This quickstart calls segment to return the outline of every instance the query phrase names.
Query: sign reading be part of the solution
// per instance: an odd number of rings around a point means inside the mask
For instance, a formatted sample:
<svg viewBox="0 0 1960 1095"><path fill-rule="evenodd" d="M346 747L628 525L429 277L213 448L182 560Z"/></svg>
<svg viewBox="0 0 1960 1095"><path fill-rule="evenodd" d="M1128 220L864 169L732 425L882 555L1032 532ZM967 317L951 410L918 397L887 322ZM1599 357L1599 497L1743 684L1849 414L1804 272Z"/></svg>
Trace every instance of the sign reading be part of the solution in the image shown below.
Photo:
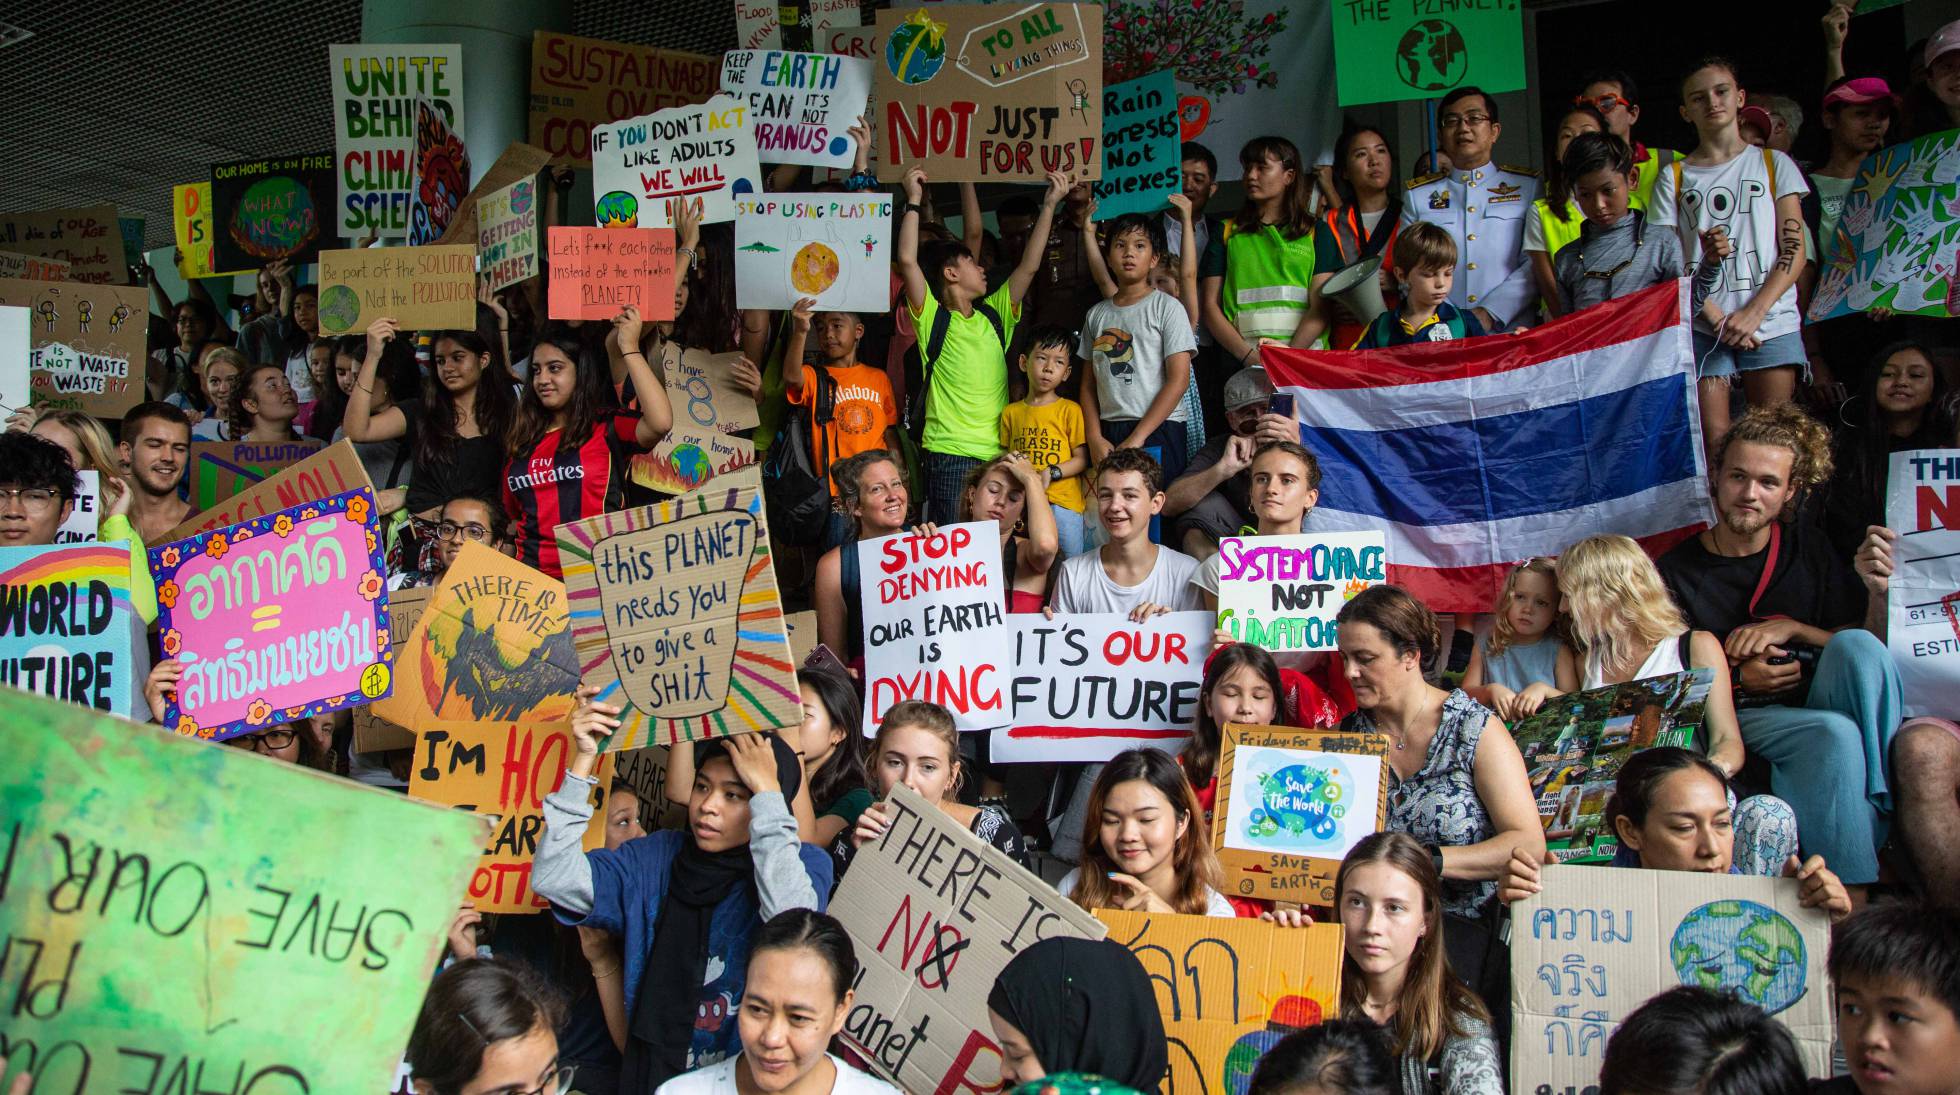
<svg viewBox="0 0 1960 1095"><path fill-rule="evenodd" d="M721 80L722 90L748 101L760 161L851 168L856 154L856 140L847 133L865 109L871 81L871 66L866 60L825 54L746 49L729 51L724 57Z"/></svg>
<svg viewBox="0 0 1960 1095"><path fill-rule="evenodd" d="M857 543L862 575L865 676L864 733L873 736L888 709L904 699L926 700L949 708L960 731L1006 726L1014 717L1010 684L1013 630L1006 624L1003 570L998 522L982 521L941 527L931 538L908 532Z"/></svg>
<svg viewBox="0 0 1960 1095"><path fill-rule="evenodd" d="M595 228L552 225L548 230L551 274L547 302L549 319L611 320L628 304L639 309L644 320L672 319L675 313L675 238L671 228Z"/></svg>
<svg viewBox="0 0 1960 1095"><path fill-rule="evenodd" d="M1335 649L1335 617L1344 603L1369 587L1387 581L1385 537L1379 531L1278 536L1227 537L1221 540L1218 558L1218 627L1236 639L1277 653Z"/></svg>
<svg viewBox="0 0 1960 1095"><path fill-rule="evenodd" d="M788 311L802 297L816 300L815 309L875 313L888 309L891 295L889 246L893 204L890 194L769 194L738 200L736 224L736 283L738 307Z"/></svg>
<svg viewBox="0 0 1960 1095"><path fill-rule="evenodd" d="M410 200L415 186L416 99L433 100L443 111L448 130L465 135L462 61L460 45L371 43L329 45L334 104L335 152L339 196L331 235L353 238L368 236L399 237L408 233Z"/></svg>
<svg viewBox="0 0 1960 1095"><path fill-rule="evenodd" d="M321 252L320 259L319 324L323 333L337 335L361 333L376 319L385 316L398 320L403 329L472 329L475 323L475 247L465 244L412 247L376 247Z"/></svg>
<svg viewBox="0 0 1960 1095"><path fill-rule="evenodd" d="M1888 642L1902 680L1906 714L1951 717L1960 691L1960 449L1903 451L1892 455L1887 494L1887 525L1900 535L1893 545L1894 570L1889 582Z"/></svg>
<svg viewBox="0 0 1960 1095"><path fill-rule="evenodd" d="M672 225L672 200L700 201L702 224L734 219L736 198L761 192L757 147L746 101L720 94L702 105L677 107L593 128L591 142L594 173L595 223L602 227L666 227Z"/></svg>
<svg viewBox="0 0 1960 1095"><path fill-rule="evenodd" d="M1203 665L1212 645L1213 617L1202 610L1168 613L1139 626L1120 614L1084 614L1045 620L1038 614L1012 616L1016 654L1012 693L1013 722L992 736L992 757L999 762L1102 762L1129 748L1153 747L1173 752L1181 749L1197 716Z"/></svg>

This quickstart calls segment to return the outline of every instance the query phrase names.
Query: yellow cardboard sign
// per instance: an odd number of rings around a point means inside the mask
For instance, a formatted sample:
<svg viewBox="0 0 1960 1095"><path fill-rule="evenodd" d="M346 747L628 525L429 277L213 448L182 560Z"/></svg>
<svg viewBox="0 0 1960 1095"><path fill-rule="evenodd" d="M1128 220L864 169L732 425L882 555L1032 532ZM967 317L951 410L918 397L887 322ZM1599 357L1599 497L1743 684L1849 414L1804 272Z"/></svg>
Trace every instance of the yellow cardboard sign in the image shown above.
<svg viewBox="0 0 1960 1095"><path fill-rule="evenodd" d="M212 190L210 181L174 185L172 206L178 270L181 276L190 279L220 276L228 277L249 271L218 272L213 269L214 221L211 210Z"/></svg>

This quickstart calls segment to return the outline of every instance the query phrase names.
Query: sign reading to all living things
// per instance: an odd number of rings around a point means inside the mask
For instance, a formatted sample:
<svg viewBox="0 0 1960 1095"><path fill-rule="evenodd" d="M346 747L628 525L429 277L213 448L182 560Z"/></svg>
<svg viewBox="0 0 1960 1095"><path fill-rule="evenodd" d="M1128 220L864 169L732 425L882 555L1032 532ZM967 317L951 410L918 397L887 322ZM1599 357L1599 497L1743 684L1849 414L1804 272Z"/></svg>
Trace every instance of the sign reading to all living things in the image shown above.
<svg viewBox="0 0 1960 1095"><path fill-rule="evenodd" d="M462 58L460 45L364 43L330 45L331 80L334 94L335 168L338 179L338 200L329 235L352 238L374 235L386 238L406 236L410 223L410 206L416 182L417 99L436 103L451 134L465 135Z"/></svg>
<svg viewBox="0 0 1960 1095"><path fill-rule="evenodd" d="M0 249L66 263L69 269L65 279L96 284L127 284L130 278L117 210L112 204L77 208L43 210L0 214Z"/></svg>
<svg viewBox="0 0 1960 1095"><path fill-rule="evenodd" d="M1365 589L1387 581L1385 536L1377 531L1270 536L1226 537L1220 541L1218 560L1218 627L1236 639L1276 653L1335 649L1335 617L1343 605Z"/></svg>
<svg viewBox="0 0 1960 1095"><path fill-rule="evenodd" d="M796 726L803 716L758 488L749 487L713 488L640 509L606 514L558 526L557 534L583 682L599 689L598 700L621 707L621 727L606 743L607 752Z"/></svg>
<svg viewBox="0 0 1960 1095"><path fill-rule="evenodd" d="M33 403L39 408L79 410L101 418L115 419L146 398L143 378L148 320L148 295L146 289L105 283L49 282L0 279L0 305L27 309L30 314L28 364Z"/></svg>
<svg viewBox="0 0 1960 1095"><path fill-rule="evenodd" d="M537 275L539 267L538 190L534 179L524 178L487 195L475 206L478 225L477 256L482 275L493 292Z"/></svg>
<svg viewBox="0 0 1960 1095"><path fill-rule="evenodd" d="M730 50L724 57L720 84L724 92L746 99L760 162L851 168L858 144L848 131L864 112L871 85L871 66L867 60L819 53L787 52L775 49Z"/></svg>
<svg viewBox="0 0 1960 1095"><path fill-rule="evenodd" d="M1960 130L1949 129L1881 149L1865 158L1843 199L1833 236L1818 242L1823 267L1808 316L1812 322L1878 308L1897 314L1946 318L1960 314L1960 191Z"/></svg>
<svg viewBox="0 0 1960 1095"><path fill-rule="evenodd" d="M910 166L929 163L934 181L1043 181L1050 171L1092 181L1102 176L1102 6L1094 4L1041 3L1024 5L942 4L878 11L879 55L874 62L880 180L899 181Z"/></svg>
<svg viewBox="0 0 1960 1095"><path fill-rule="evenodd" d="M319 452L325 444L316 438L298 438L288 441L268 442L246 441L194 441L190 447L188 479L192 507L199 511L207 510L270 478Z"/></svg>
<svg viewBox="0 0 1960 1095"><path fill-rule="evenodd" d="M212 211L212 187L209 180L173 186L173 221L179 274L187 279L221 276L232 276L243 271L220 272L213 264L215 226Z"/></svg>
<svg viewBox="0 0 1960 1095"><path fill-rule="evenodd" d="M1826 970L1829 922L1823 910L1801 908L1797 879L1604 867L1546 866L1541 874L1541 891L1513 904L1511 941L1512 1091L1583 1091L1597 1084L1605 1047L1614 1027L1643 1002L1678 985L1698 986L1731 995L1772 1015L1796 1040L1808 1076L1830 1073L1834 1010Z"/></svg>
<svg viewBox="0 0 1960 1095"><path fill-rule="evenodd" d="M889 309L891 293L889 250L893 204L891 194L769 194L737 200L735 269L737 303L742 308L789 310L799 299L812 298L818 311L837 310L876 314Z"/></svg>
<svg viewBox="0 0 1960 1095"><path fill-rule="evenodd" d="M1139 626L1120 614L1083 614L1044 620L1039 614L1017 615L1010 621L1014 626L1015 662L1011 702L1014 715L1011 724L992 735L992 757L999 762L1104 762L1126 749L1152 747L1176 753L1188 739L1198 714L1203 666L1212 646L1213 618L1203 610L1168 613Z"/></svg>
<svg viewBox="0 0 1960 1095"><path fill-rule="evenodd" d="M1954 696L1960 695L1960 449L1910 451L1892 454L1887 493L1887 526L1899 534L1892 546L1894 567L1888 590L1888 642L1903 685L1906 714L1951 717Z"/></svg>
<svg viewBox="0 0 1960 1095"><path fill-rule="evenodd" d="M1365 837L1381 830L1386 820L1388 780L1384 771L1389 740L1382 735L1226 724L1217 772L1218 788L1212 822L1212 841L1227 875L1230 890L1241 895L1331 905L1334 879L1344 856Z"/></svg>
<svg viewBox="0 0 1960 1095"><path fill-rule="evenodd" d="M329 497L363 488L374 489L351 442L343 439L207 509L199 510L159 539L165 543Z"/></svg>
<svg viewBox="0 0 1960 1095"><path fill-rule="evenodd" d="M381 247L326 251L320 254L318 316L321 332L331 335L358 334L383 315L397 320L404 330L473 329L476 316L475 247L466 243L412 247Z"/></svg>
<svg viewBox="0 0 1960 1095"><path fill-rule="evenodd" d="M390 693L392 653L385 588L386 564L372 491L365 488L149 549L149 565L157 584L158 628L162 652L184 663L177 691L167 698L163 726L180 734L220 740L299 719L367 703Z"/></svg>
<svg viewBox="0 0 1960 1095"><path fill-rule="evenodd" d="M441 106L428 98L417 98L416 103L416 131L412 157L414 172L407 237L410 247L437 242L457 214L461 203L470 188L470 158L461 138L447 123Z"/></svg>
<svg viewBox="0 0 1960 1095"><path fill-rule="evenodd" d="M539 30L533 36L529 116L529 143L549 151L554 165L591 166L590 136L592 127L677 106L702 103L716 93L718 58L636 44L618 43Z"/></svg>
<svg viewBox="0 0 1960 1095"><path fill-rule="evenodd" d="M548 229L550 271L547 308L550 319L612 320L625 306L637 307L644 321L671 319L675 316L675 237L672 228L598 228L551 225Z"/></svg>
<svg viewBox="0 0 1960 1095"><path fill-rule="evenodd" d="M332 192L332 157L321 153L214 165L211 170L214 246L212 262L219 270L255 270L282 259L297 265L313 262L324 239L331 235L327 203Z"/></svg>
<svg viewBox="0 0 1960 1095"><path fill-rule="evenodd" d="M1173 71L1165 70L1104 88L1102 116L1103 170L1101 179L1093 185L1097 218L1105 220L1127 213L1153 212L1165 208L1170 195L1181 191L1181 151L1178 96Z"/></svg>
<svg viewBox="0 0 1960 1095"><path fill-rule="evenodd" d="M1521 5L1517 0L1496 0L1475 5L1451 4L1446 11L1421 3L1396 4L1379 0L1356 0L1335 5L1332 17L1339 103L1344 106L1393 101L1432 99L1457 86L1474 85L1492 93L1524 88L1525 76Z"/></svg>
<svg viewBox="0 0 1960 1095"><path fill-rule="evenodd" d="M131 711L132 690L137 688L132 646L141 629L132 627L129 548L125 542L0 549L0 685L123 716Z"/></svg>
<svg viewBox="0 0 1960 1095"><path fill-rule="evenodd" d="M1021 950L1049 937L1102 938L1109 929L1025 868L900 783L883 802L890 824L883 836L859 847L828 908L851 935L861 965L854 1004L840 1033L845 1042L907 1092L997 1091L1001 1050L992 1037L985 999L1001 969Z"/></svg>
<svg viewBox="0 0 1960 1095"><path fill-rule="evenodd" d="M1013 630L1006 624L1003 570L998 522L985 521L942 526L930 537L904 532L856 544L863 576L864 733L871 737L890 707L908 698L934 702L949 708L960 731L1007 726L1015 716L1010 680Z"/></svg>
<svg viewBox="0 0 1960 1095"><path fill-rule="evenodd" d="M724 93L701 105L676 107L592 128L591 144L594 173L595 223L602 227L670 227L673 200L698 201L702 224L733 220L737 198L762 192L756 144L748 103Z"/></svg>
<svg viewBox="0 0 1960 1095"><path fill-rule="evenodd" d="M177 1090L357 1092L387 1090L487 832L483 821L238 750L151 733L75 705L0 690L0 748L9 759L0 797L0 830L6 834L8 900L0 904L0 936L8 940L13 1001L6 1024L9 1065L44 1091ZM279 1016L345 1014L332 1039L276 1036ZM279 854L242 835L261 831L278 818Z"/></svg>

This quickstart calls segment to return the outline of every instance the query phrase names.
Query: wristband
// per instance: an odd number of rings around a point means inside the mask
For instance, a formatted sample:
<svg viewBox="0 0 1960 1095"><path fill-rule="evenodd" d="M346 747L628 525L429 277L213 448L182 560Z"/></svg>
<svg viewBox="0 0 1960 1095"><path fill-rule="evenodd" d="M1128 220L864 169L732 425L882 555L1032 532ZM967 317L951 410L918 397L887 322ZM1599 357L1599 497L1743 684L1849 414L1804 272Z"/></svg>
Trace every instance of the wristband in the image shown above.
<svg viewBox="0 0 1960 1095"><path fill-rule="evenodd" d="M924 208L922 204L908 201L903 206L902 213L917 213L923 216Z"/></svg>
<svg viewBox="0 0 1960 1095"><path fill-rule="evenodd" d="M698 253L694 248L686 247L676 247L676 255L686 255L692 261L698 257Z"/></svg>

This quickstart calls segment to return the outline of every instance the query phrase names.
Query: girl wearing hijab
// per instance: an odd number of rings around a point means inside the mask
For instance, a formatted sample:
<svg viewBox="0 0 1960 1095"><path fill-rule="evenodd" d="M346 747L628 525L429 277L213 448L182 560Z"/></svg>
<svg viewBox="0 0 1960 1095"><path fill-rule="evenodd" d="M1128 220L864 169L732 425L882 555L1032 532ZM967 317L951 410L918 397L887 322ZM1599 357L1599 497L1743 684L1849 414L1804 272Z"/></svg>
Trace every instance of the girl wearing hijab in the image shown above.
<svg viewBox="0 0 1960 1095"><path fill-rule="evenodd" d="M1063 1073L1088 1073L1152 1095L1160 1089L1168 1067L1167 1044L1154 992L1143 968L1126 947L1113 941L1058 937L1044 940L1022 950L1003 968L988 996L989 1020L1002 1052L1001 1080L1009 1088Z"/></svg>
<svg viewBox="0 0 1960 1095"><path fill-rule="evenodd" d="M593 701L594 690L581 687L571 726L577 750L562 786L544 800L545 833L537 849L531 881L565 923L599 928L622 937L627 1027L620 1091L644 1095L681 1072L720 1062L741 1049L735 1011L743 997L752 937L763 922L790 908L823 909L832 884L831 865L821 849L801 843L789 803L801 789L802 767L792 747L775 736L750 735L695 743L695 784L687 807L688 829L657 831L611 850L581 851L601 740L619 728L619 707Z"/></svg>

